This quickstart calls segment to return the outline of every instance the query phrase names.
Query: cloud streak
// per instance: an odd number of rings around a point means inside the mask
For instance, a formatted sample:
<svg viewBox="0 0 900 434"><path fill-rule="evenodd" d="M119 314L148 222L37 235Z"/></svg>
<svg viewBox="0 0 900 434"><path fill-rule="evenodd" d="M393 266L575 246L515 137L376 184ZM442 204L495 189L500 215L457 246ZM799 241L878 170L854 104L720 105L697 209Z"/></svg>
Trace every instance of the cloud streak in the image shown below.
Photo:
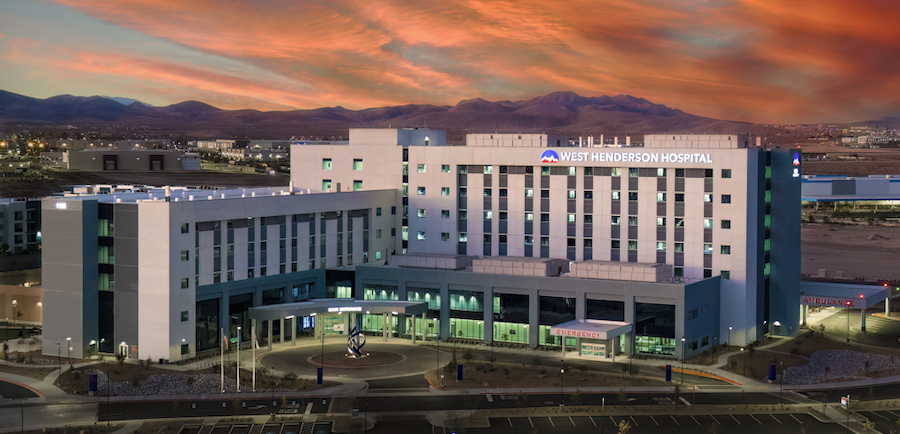
<svg viewBox="0 0 900 434"><path fill-rule="evenodd" d="M167 57L164 50L94 44L73 51L54 47L54 41L31 42L28 35L8 33L0 41L0 55L25 65L53 64L60 76L86 86L70 93L110 93L88 85L96 75L119 90L152 91L154 98L201 99L224 108L288 109L338 105L353 108L412 103L454 104L465 98L522 99L557 90L571 90L588 96L627 93L703 116L768 123L848 121L875 118L900 110L900 28L881 24L900 20L900 6L889 0L854 2L831 0L782 2L777 0L687 1L620 0L552 2L528 0L514 1L448 0L442 2L335 0L329 2L283 1L196 0L189 2L150 0L56 0L55 5L179 49L179 55ZM39 44L41 50L14 51L14 47ZM142 99L142 94L122 95Z"/></svg>

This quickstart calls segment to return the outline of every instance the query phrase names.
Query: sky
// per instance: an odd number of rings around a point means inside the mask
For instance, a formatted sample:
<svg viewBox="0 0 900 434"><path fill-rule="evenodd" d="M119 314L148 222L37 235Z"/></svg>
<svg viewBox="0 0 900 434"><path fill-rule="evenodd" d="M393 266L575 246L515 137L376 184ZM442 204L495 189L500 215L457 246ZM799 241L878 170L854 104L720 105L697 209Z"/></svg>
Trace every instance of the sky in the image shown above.
<svg viewBox="0 0 900 434"><path fill-rule="evenodd" d="M629 94L702 116L761 123L819 123L863 121L900 112L900 3L896 0L543 0L427 0L340 0L318 1L255 0L0 0L0 89L41 99L60 94L130 97L157 106L195 99L225 109L287 110L339 106L351 109L409 104L453 105L464 99L522 100L556 91L573 91L584 96Z"/></svg>

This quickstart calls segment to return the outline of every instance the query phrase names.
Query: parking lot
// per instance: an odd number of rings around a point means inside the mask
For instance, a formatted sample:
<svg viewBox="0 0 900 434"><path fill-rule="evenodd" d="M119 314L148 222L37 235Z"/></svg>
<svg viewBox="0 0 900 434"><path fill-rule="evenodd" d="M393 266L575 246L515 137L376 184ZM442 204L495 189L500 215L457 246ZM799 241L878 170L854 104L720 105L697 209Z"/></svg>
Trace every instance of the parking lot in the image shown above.
<svg viewBox="0 0 900 434"><path fill-rule="evenodd" d="M900 421L900 410L879 410L877 411L854 411L859 415L866 418L870 421L875 423L875 430L884 433L888 433L893 430L897 430L898 426L897 422Z"/></svg>
<svg viewBox="0 0 900 434"><path fill-rule="evenodd" d="M845 428L839 424L821 422L806 414L717 414L715 415L656 415L626 416L567 416L491 418L491 428L474 429L468 428L468 432L547 432L560 433L595 432L599 431L612 433L617 432L618 426L623 421L631 425L630 434L641 433L690 433L703 432L736 434L765 432L769 434L801 432L801 426L809 433L845 433Z"/></svg>

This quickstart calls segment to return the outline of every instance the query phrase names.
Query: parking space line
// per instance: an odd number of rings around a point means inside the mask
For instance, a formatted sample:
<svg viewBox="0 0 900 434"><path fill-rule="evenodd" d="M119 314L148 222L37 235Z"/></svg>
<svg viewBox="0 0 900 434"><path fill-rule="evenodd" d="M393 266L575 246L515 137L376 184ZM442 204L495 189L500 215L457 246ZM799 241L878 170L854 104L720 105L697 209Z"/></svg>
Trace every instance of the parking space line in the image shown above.
<svg viewBox="0 0 900 434"><path fill-rule="evenodd" d="M721 425L723 425L712 415L709 416L714 420L716 424Z"/></svg>
<svg viewBox="0 0 900 434"><path fill-rule="evenodd" d="M532 428L534 428L534 425L532 420L531 417L528 417L529 422Z"/></svg>
<svg viewBox="0 0 900 434"><path fill-rule="evenodd" d="M679 424L678 421L674 419L674 416L670 415L670 417L676 424L676 425L680 426L680 422Z"/></svg>
<svg viewBox="0 0 900 434"><path fill-rule="evenodd" d="M513 428L513 423L512 425L511 419L512 418L508 417L507 416L508 422L511 428Z"/></svg>
<svg viewBox="0 0 900 434"><path fill-rule="evenodd" d="M888 410L885 411L896 417L900 417L900 414L898 414Z"/></svg>
<svg viewBox="0 0 900 434"><path fill-rule="evenodd" d="M570 415L569 418L569 419L573 426L574 427L576 427L576 425L574 421Z"/></svg>
<svg viewBox="0 0 900 434"><path fill-rule="evenodd" d="M797 418L797 417L792 414L789 413L790 416L798 422L798 423L802 424L804 423Z"/></svg>
<svg viewBox="0 0 900 434"><path fill-rule="evenodd" d="M634 420L633 416L629 416L633 422L636 427L639 426L635 419Z"/></svg>
<svg viewBox="0 0 900 434"><path fill-rule="evenodd" d="M871 413L885 420L887 420L889 421L890 419L881 415L878 414L878 413L871 411L867 412L870 413Z"/></svg>
<svg viewBox="0 0 900 434"><path fill-rule="evenodd" d="M697 421L696 417L695 419L693 415L690 415L690 416L695 422L695 424L696 422L698 426L700 425L699 421Z"/></svg>
<svg viewBox="0 0 900 434"><path fill-rule="evenodd" d="M488 402L493 402L493 398L492 398L491 394L486 394L486 398Z"/></svg>
<svg viewBox="0 0 900 434"><path fill-rule="evenodd" d="M551 426L555 428L555 424L552 419L553 418L548 417L549 422L550 420Z"/></svg>
<svg viewBox="0 0 900 434"><path fill-rule="evenodd" d="M771 417L776 420L779 424L784 424L781 422L779 422L781 421L774 416L775 415L770 414Z"/></svg>
<svg viewBox="0 0 900 434"><path fill-rule="evenodd" d="M595 427L597 427L597 423L593 420L592 416L589 416L590 421L594 424Z"/></svg>
<svg viewBox="0 0 900 434"><path fill-rule="evenodd" d="M650 416L651 420L653 420L656 425L659 426L660 426L659 424L651 414Z"/></svg>
<svg viewBox="0 0 900 434"><path fill-rule="evenodd" d="M612 416L608 416L613 424L614 426L618 426L618 424Z"/></svg>
<svg viewBox="0 0 900 434"><path fill-rule="evenodd" d="M750 417L754 419L756 421L757 421L758 424L762 425L760 421L757 419L751 414L750 413Z"/></svg>
<svg viewBox="0 0 900 434"><path fill-rule="evenodd" d="M732 415L728 415L734 420L739 424L737 425L743 425Z"/></svg>

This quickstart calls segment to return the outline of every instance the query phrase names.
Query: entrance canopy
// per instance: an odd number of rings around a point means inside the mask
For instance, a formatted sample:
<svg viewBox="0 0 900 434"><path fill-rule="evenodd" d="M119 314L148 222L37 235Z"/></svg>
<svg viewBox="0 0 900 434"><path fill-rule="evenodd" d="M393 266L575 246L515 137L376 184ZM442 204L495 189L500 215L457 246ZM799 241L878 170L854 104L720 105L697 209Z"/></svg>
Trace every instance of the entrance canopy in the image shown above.
<svg viewBox="0 0 900 434"><path fill-rule="evenodd" d="M293 316L307 316L316 314L335 313L392 314L404 314L415 315L425 313L428 309L426 302L383 300L328 299L315 299L307 301L249 308L248 314L250 319L263 320L276 320Z"/></svg>
<svg viewBox="0 0 900 434"><path fill-rule="evenodd" d="M886 299L889 293L889 288L879 286L811 281L801 281L800 300L800 305L847 307L859 309L870 308Z"/></svg>
<svg viewBox="0 0 900 434"><path fill-rule="evenodd" d="M587 320L576 320L556 325L551 327L551 335L559 336L605 340L614 338L632 331L632 324L624 322L586 319Z"/></svg>

